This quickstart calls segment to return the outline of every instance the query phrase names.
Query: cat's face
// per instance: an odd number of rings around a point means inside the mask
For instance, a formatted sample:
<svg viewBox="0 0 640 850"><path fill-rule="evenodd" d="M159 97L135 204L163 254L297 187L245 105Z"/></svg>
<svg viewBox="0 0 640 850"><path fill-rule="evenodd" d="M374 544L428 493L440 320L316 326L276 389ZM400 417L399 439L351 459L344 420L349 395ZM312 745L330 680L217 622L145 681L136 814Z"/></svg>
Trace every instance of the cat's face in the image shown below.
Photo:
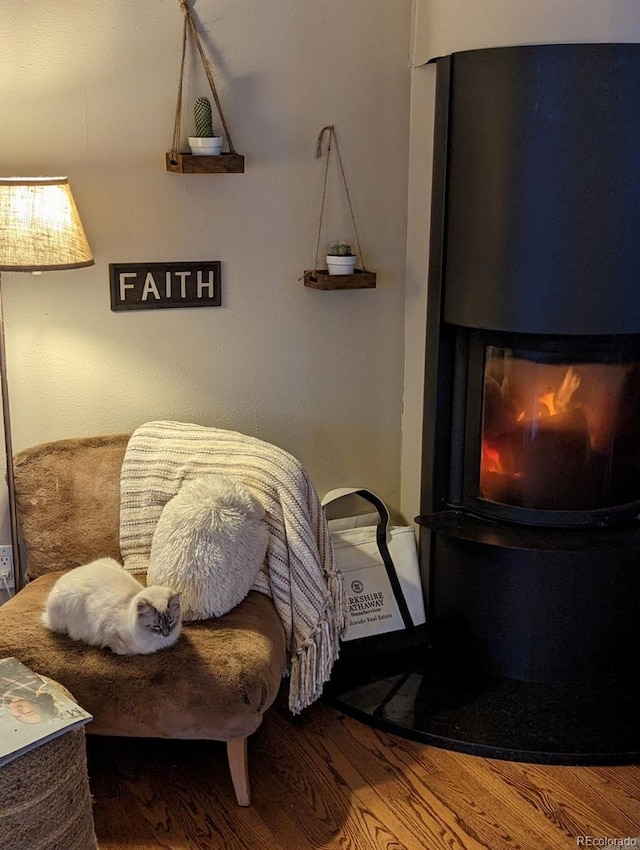
<svg viewBox="0 0 640 850"><path fill-rule="evenodd" d="M139 626L158 636L170 637L181 624L181 615L180 594L174 594L167 599L165 604L147 599L141 598L137 604L137 621Z"/></svg>

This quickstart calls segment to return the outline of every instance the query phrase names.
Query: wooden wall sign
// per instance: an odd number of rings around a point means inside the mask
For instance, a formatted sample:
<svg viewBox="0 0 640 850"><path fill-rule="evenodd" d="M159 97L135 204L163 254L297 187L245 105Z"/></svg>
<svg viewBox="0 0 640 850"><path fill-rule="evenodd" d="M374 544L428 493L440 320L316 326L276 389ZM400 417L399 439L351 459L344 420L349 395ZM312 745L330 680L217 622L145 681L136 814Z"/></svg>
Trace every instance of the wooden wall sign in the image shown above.
<svg viewBox="0 0 640 850"><path fill-rule="evenodd" d="M113 263L109 265L110 279L111 311L119 311L187 307L221 306L221 298L220 261L204 261L202 262L168 263Z"/></svg>

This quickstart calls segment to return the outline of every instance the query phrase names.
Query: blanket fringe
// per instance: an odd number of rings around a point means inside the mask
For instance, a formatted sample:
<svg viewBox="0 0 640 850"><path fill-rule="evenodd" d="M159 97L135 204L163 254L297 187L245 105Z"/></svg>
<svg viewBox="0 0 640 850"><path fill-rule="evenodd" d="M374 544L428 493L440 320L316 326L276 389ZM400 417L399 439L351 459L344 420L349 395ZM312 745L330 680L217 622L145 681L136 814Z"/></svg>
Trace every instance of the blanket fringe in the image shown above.
<svg viewBox="0 0 640 850"><path fill-rule="evenodd" d="M289 708L294 715L298 714L321 696L324 684L329 680L332 668L339 655L340 639L347 625L346 595L342 575L336 571L326 575L330 599L326 607L323 619L314 633L304 646L299 648L292 657L290 671Z"/></svg>
<svg viewBox="0 0 640 850"><path fill-rule="evenodd" d="M328 678L330 671L330 665L337 655L336 649L331 645L332 630L330 622L325 621L318 628L312 639L291 658L289 701L289 708L294 715L298 714L318 698L322 691L322 685Z"/></svg>
<svg viewBox="0 0 640 850"><path fill-rule="evenodd" d="M346 629L348 624L348 602L342 573L334 571L326 574L327 584L331 598L331 604L336 623L337 636L341 637Z"/></svg>

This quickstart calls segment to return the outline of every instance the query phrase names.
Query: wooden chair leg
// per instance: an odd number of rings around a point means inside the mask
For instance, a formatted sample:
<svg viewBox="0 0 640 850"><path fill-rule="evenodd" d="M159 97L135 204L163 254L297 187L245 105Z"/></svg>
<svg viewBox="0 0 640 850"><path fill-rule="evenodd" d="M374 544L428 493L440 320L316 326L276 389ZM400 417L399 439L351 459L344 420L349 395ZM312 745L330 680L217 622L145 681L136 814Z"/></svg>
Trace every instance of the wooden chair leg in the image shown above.
<svg viewBox="0 0 640 850"><path fill-rule="evenodd" d="M238 805L243 806L250 806L250 792L248 772L247 751L247 738L242 739L232 739L227 742L227 756L233 785Z"/></svg>

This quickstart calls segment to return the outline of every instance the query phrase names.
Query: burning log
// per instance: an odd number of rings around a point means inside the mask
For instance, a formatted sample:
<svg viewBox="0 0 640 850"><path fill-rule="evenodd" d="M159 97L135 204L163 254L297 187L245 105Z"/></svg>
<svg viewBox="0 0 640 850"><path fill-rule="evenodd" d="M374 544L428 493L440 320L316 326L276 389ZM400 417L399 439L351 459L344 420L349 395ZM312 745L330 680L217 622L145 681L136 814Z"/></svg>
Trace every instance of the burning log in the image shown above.
<svg viewBox="0 0 640 850"><path fill-rule="evenodd" d="M552 510L569 510L584 509L591 499L592 454L588 426L583 412L578 408L568 412L555 414L517 423L506 432L493 438L490 442L485 441L480 487L482 497L502 503Z"/></svg>

